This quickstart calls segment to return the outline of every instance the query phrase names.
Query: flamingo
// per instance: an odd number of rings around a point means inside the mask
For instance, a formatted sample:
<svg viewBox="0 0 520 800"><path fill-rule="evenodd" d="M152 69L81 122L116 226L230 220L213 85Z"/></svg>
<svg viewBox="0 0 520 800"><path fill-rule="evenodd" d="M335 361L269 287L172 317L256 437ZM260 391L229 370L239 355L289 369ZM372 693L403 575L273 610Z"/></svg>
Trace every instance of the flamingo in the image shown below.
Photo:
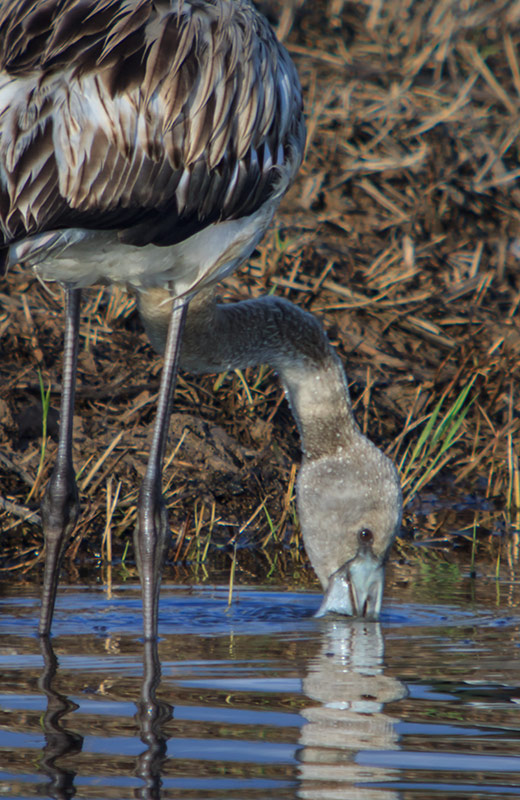
<svg viewBox="0 0 520 800"><path fill-rule="evenodd" d="M148 464L140 491L134 544L142 587L144 637L149 641L157 638L160 579L169 527L161 486L162 467L178 364L198 372L269 361L279 372L301 432L304 454L298 482L298 507L306 550L326 593L321 610L377 617L381 606L384 563L401 518L401 493L395 466L360 431L353 417L345 375L318 321L287 301L266 298L220 307L212 298L212 287L245 261L260 241L302 162L305 140L301 87L292 61L262 15L246 0L31 0L5 0L0 3L0 251L3 264L18 263L42 280L61 283L65 294L64 348L59 440L54 467L42 501L45 560L39 631L43 637L50 633L61 561L79 514L79 500L72 458L72 431L81 290L96 283L122 285L135 294L143 322L153 344L165 354Z"/></svg>

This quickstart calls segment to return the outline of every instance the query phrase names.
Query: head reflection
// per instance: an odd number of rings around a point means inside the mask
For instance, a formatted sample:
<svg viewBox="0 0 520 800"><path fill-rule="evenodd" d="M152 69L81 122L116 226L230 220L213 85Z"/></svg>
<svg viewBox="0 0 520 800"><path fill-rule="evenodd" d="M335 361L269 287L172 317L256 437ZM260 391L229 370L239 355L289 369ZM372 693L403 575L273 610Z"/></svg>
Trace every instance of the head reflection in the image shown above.
<svg viewBox="0 0 520 800"><path fill-rule="evenodd" d="M402 698L406 693L403 684L393 677L385 675L383 662L384 642L380 623L327 617L322 621L323 637L319 653L308 661L307 676L303 679L303 691L311 703L301 712L307 721L301 731L300 741L302 748L299 753L301 783L297 797L307 800L394 800L399 796L395 792L369 786L375 783L386 783L395 779L393 770L356 764L356 755L361 750L386 750L398 748L398 737L394 724L399 721L384 712L385 704Z"/></svg>

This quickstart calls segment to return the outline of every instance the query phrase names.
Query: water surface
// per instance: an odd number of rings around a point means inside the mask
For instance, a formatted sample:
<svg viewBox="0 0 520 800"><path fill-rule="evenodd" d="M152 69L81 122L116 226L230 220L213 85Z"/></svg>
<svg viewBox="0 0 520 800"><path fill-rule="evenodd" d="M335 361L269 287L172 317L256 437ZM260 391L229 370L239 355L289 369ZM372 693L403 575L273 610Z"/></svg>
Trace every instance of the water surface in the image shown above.
<svg viewBox="0 0 520 800"><path fill-rule="evenodd" d="M339 618L312 619L321 599L318 594L240 588L227 608L227 588L163 585L161 604L161 638L157 650L142 641L139 587L60 587L52 644L37 639L38 590L8 590L0 603L0 796L6 798L196 798L362 800L519 797L520 791L519 611L515 604L516 586L467 582L455 590L452 583L430 584L431 598L425 597L425 582L404 586L397 581L390 589L381 623L362 623Z"/></svg>

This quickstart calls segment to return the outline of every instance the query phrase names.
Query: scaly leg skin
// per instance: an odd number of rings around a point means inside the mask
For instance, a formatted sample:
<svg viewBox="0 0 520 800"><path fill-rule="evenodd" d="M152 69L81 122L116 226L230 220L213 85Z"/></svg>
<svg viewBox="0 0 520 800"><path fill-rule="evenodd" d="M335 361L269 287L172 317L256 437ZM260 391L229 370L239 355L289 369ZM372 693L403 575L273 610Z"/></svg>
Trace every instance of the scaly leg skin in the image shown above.
<svg viewBox="0 0 520 800"><path fill-rule="evenodd" d="M39 634L45 636L49 634L51 626L61 563L63 555L79 515L79 500L72 459L73 415L78 351L79 317L81 290L66 286L66 303L63 369L58 450L52 474L45 491L41 506L45 547L45 560L43 588L39 627Z"/></svg>
<svg viewBox="0 0 520 800"><path fill-rule="evenodd" d="M134 535L134 544L142 587L143 617L144 636L146 640L157 638L158 603L164 553L167 544L168 520L161 487L163 459L168 432L171 408L179 358L180 347L187 309L186 299L176 299L173 304L166 347L153 436L147 469L141 488L138 505L138 522Z"/></svg>

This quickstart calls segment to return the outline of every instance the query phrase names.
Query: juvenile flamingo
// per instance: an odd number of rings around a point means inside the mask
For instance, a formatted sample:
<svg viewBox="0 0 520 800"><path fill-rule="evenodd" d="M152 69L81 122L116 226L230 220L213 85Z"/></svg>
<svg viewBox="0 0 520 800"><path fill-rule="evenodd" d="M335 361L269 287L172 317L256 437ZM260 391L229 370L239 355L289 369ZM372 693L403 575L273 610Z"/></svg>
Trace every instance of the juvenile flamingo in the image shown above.
<svg viewBox="0 0 520 800"><path fill-rule="evenodd" d="M161 489L161 473L178 362L198 372L269 361L279 372L301 432L304 455L298 482L298 508L307 552L327 594L322 609L374 617L379 613L383 586L383 564L401 518L401 494L395 467L359 430L353 417L344 373L316 319L286 301L267 298L219 307L211 298L211 287L248 258L262 237L302 161L305 137L300 84L291 60L265 20L247 0L19 0L0 2L0 226L3 261L31 268L43 281L58 281L65 289L65 334L59 442L53 471L42 501L45 563L39 633L50 633L61 561L80 511L72 457L72 427L81 289L96 283L121 283L136 295L142 319L153 343L164 352L164 363L148 465L139 496L135 548L142 586L144 638L156 639L160 578L169 525Z"/></svg>

